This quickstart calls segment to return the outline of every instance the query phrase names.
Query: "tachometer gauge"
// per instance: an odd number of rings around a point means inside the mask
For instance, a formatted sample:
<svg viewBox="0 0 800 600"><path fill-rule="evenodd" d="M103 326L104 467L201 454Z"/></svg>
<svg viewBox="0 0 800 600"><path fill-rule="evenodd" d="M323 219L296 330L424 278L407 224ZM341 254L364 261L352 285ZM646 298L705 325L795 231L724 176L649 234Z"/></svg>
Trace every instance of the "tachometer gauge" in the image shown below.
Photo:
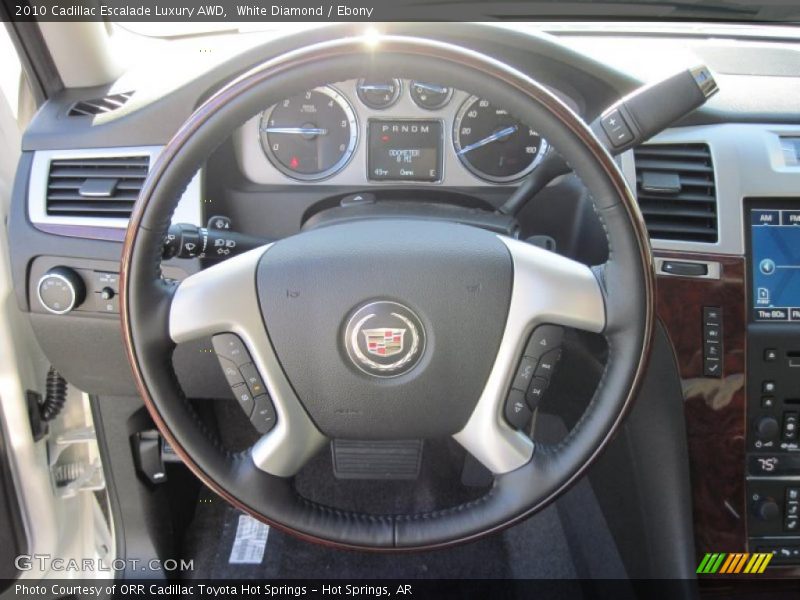
<svg viewBox="0 0 800 600"><path fill-rule="evenodd" d="M450 100L452 96L452 90L451 88L431 83L416 81L410 82L410 94L413 101L420 107L427 110L437 110L443 108Z"/></svg>
<svg viewBox="0 0 800 600"><path fill-rule="evenodd" d="M454 144L457 155L466 168L482 179L498 183L515 181L529 173L542 160L547 148L547 143L536 131L522 124L505 110L495 107L486 100L473 96L463 103L456 116L454 124Z"/></svg>
<svg viewBox="0 0 800 600"><path fill-rule="evenodd" d="M290 177L301 180L312 180L323 179L339 171L348 163L356 148L358 129L353 108L341 94L331 87L321 87L286 99L264 112L260 122L260 138L263 149L274 166Z"/></svg>
<svg viewBox="0 0 800 600"><path fill-rule="evenodd" d="M400 80L395 78L382 80L374 80L361 78L357 83L357 93L360 100L368 107L379 110L388 108L394 104L399 99L401 92L402 84Z"/></svg>

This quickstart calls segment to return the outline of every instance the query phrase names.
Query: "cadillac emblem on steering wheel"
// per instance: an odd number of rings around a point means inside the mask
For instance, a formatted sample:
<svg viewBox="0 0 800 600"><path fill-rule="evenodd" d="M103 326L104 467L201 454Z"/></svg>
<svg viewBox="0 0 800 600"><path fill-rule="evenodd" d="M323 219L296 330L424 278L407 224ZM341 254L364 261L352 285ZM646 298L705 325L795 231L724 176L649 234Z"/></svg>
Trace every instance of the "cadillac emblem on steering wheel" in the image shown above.
<svg viewBox="0 0 800 600"><path fill-rule="evenodd" d="M390 301L375 301L362 306L356 310L350 318L345 329L344 343L349 357L356 367L368 374L381 377L392 377L405 373L416 365L423 353L425 345L425 338L423 326L417 315L404 305Z"/></svg>

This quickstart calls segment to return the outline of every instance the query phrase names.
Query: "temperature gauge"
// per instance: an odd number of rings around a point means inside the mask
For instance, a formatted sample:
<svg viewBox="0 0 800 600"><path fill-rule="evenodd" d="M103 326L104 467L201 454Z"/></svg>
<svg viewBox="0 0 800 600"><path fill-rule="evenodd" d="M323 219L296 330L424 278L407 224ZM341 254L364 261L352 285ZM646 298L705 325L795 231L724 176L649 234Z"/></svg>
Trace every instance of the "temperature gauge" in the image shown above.
<svg viewBox="0 0 800 600"><path fill-rule="evenodd" d="M410 94L413 101L420 107L427 110L437 110L443 108L450 100L452 96L452 88L446 87L436 84L417 81L412 81L410 85Z"/></svg>

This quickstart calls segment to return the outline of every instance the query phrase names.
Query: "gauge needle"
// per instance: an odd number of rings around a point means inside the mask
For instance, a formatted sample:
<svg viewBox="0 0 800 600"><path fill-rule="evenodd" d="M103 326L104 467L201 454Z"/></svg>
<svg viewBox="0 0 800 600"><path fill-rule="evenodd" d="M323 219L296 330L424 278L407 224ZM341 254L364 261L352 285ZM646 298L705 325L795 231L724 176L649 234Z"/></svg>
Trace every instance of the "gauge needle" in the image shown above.
<svg viewBox="0 0 800 600"><path fill-rule="evenodd" d="M509 136L516 132L518 128L516 125L512 125L494 133L489 136L460 149L457 154L460 156L465 154L473 150Z"/></svg>
<svg viewBox="0 0 800 600"><path fill-rule="evenodd" d="M267 133L302 135L307 135L311 136L316 135L326 135L329 131L323 128L307 127L267 127L262 130Z"/></svg>
<svg viewBox="0 0 800 600"><path fill-rule="evenodd" d="M444 87L425 83L415 82L414 86L419 89L435 93L443 94L447 93L448 89Z"/></svg>
<svg viewBox="0 0 800 600"><path fill-rule="evenodd" d="M359 89L363 91L379 91L392 92L395 86L388 84L363 84L358 86Z"/></svg>

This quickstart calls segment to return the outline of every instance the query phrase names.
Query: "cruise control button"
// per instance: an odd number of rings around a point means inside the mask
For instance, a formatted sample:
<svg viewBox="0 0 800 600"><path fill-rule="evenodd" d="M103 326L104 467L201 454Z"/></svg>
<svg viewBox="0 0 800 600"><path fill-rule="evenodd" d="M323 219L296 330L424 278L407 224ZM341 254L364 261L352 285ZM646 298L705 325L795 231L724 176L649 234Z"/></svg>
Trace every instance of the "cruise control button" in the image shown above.
<svg viewBox="0 0 800 600"><path fill-rule="evenodd" d="M256 430L260 433L264 434L270 431L276 423L277 417L274 407L268 395L265 394L255 397L255 407L251 416L251 421Z"/></svg>
<svg viewBox="0 0 800 600"><path fill-rule="evenodd" d="M227 358L231 360L238 366L251 362L249 354L245 346L238 336L229 333L214 335L211 341L215 351L219 356Z"/></svg>
<svg viewBox="0 0 800 600"><path fill-rule="evenodd" d="M533 331L527 345L524 353L526 356L538 358L551 349L558 348L562 343L564 331L562 327L554 325L541 325Z"/></svg>
<svg viewBox="0 0 800 600"><path fill-rule="evenodd" d="M528 406L533 410L538 406L549 384L548 380L542 377L536 376L532 381L526 395Z"/></svg>
<svg viewBox="0 0 800 600"><path fill-rule="evenodd" d="M529 384L534 374L537 362L535 358L529 357L523 357L517 370L514 380L512 384L512 388L523 391L527 390Z"/></svg>
<svg viewBox="0 0 800 600"><path fill-rule="evenodd" d="M532 416L532 412L528 407L525 401L525 396L523 392L519 390L512 389L508 394L505 405L505 416L510 425L517 429L522 429L526 427Z"/></svg>
<svg viewBox="0 0 800 600"><path fill-rule="evenodd" d="M246 385L243 383L236 386L232 387L232 392L245 413L249 417L251 416L254 405L253 397Z"/></svg>
<svg viewBox="0 0 800 600"><path fill-rule="evenodd" d="M550 379L561 356L561 348L556 348L558 349L551 350L542 356L536 369L535 376L547 379Z"/></svg>
<svg viewBox="0 0 800 600"><path fill-rule="evenodd" d="M226 358L219 356L218 358L223 372L229 385L232 387L244 383L242 375L234 362Z"/></svg>
<svg viewBox="0 0 800 600"><path fill-rule="evenodd" d="M244 378L244 380L253 396L258 396L266 393L267 391L263 381L255 367L252 363L249 363L240 367L241 373Z"/></svg>

